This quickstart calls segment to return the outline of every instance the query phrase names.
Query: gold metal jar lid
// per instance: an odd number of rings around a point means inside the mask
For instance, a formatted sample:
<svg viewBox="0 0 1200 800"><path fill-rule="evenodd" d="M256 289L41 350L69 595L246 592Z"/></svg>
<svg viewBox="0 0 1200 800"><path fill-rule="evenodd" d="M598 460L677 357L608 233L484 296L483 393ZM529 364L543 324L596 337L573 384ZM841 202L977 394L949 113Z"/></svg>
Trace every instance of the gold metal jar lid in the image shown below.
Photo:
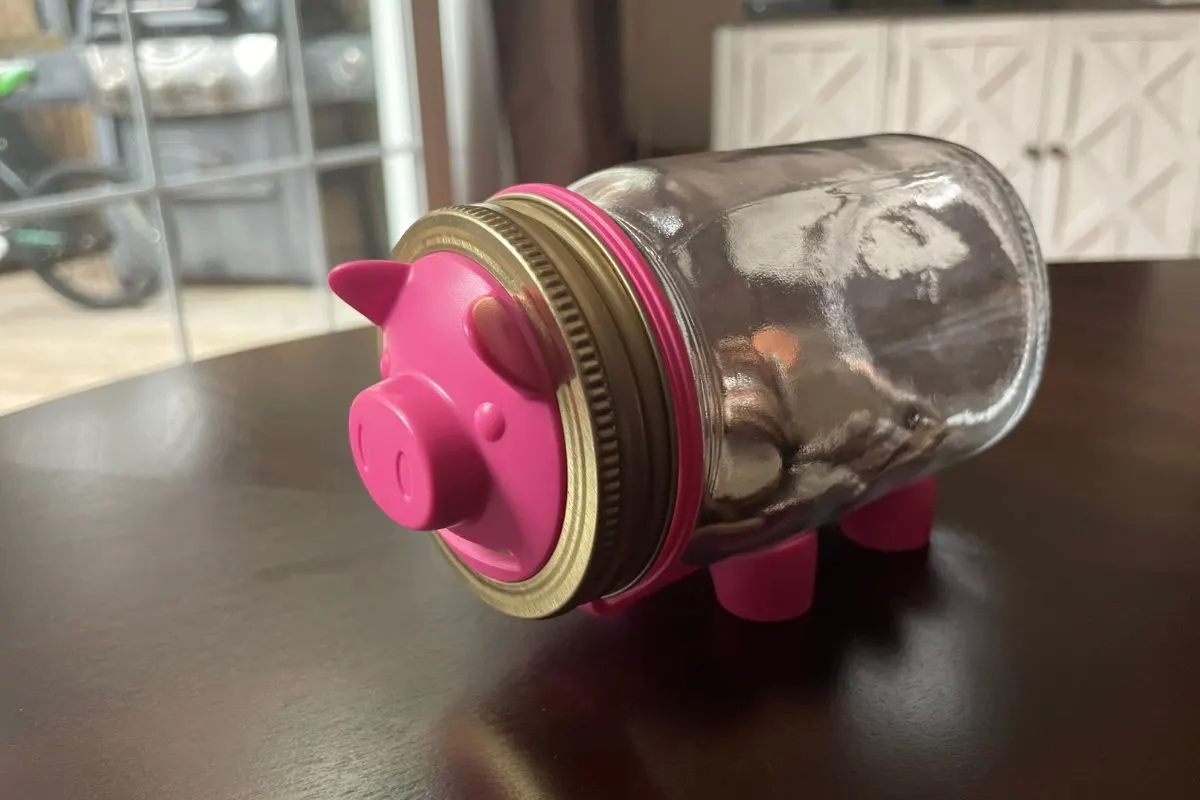
<svg viewBox="0 0 1200 800"><path fill-rule="evenodd" d="M662 544L676 491L676 446L669 392L653 335L634 292L616 261L594 235L570 214L547 199L531 195L508 194L485 203L451 207L431 212L409 228L392 252L394 260L409 263L431 252L448 251L465 255L488 270L509 293L531 324L553 373L561 377L556 394L562 425L567 470L565 512L556 547L540 571L524 581L502 582L481 575L462 562L437 534L433 535L441 550L478 595L499 610L518 617L547 617L617 592L631 585L650 567Z"/></svg>

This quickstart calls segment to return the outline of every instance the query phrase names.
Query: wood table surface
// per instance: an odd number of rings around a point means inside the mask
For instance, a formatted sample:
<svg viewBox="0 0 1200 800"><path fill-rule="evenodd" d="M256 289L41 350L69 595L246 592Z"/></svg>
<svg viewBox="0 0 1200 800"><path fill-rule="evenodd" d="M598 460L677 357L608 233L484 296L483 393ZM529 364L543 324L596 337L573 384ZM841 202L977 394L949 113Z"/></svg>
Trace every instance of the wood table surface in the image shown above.
<svg viewBox="0 0 1200 800"><path fill-rule="evenodd" d="M19 799L425 798L1192 798L1200 796L1200 264L1052 267L1053 329L1046 379L1028 416L1007 441L945 475L933 545L927 553L887 556L868 553L824 532L816 607L804 620L771 626L742 623L719 610L702 575L676 585L626 614L600 620L576 612L550 621L515 621L487 608L456 580L425 536L397 529L376 510L359 484L345 444L344 411L377 368L372 333L359 331L265 348L126 381L0 418L0 797Z"/></svg>

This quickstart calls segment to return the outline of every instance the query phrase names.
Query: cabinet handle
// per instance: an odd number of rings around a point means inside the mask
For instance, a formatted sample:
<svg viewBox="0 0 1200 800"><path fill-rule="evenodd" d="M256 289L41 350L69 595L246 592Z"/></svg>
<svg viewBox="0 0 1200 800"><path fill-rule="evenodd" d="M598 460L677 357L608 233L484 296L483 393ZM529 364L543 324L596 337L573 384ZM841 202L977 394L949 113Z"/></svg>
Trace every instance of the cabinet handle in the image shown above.
<svg viewBox="0 0 1200 800"><path fill-rule="evenodd" d="M1051 156L1057 159L1065 159L1069 156L1066 146L1061 143L1055 143L1050 145L1048 149Z"/></svg>
<svg viewBox="0 0 1200 800"><path fill-rule="evenodd" d="M1030 143L1026 145L1024 149L1025 155L1032 160L1037 161L1043 157L1043 151L1038 145Z"/></svg>

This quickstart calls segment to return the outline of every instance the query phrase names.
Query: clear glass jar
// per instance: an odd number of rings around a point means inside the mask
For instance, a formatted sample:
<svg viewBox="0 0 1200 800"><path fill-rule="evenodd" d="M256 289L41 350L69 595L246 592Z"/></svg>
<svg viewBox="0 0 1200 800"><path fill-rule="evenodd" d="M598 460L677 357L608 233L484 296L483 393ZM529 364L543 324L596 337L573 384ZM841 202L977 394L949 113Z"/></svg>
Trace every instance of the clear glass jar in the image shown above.
<svg viewBox="0 0 1200 800"><path fill-rule="evenodd" d="M638 246L665 288L686 340L700 395L705 449L705 484L701 518L683 559L696 567L771 544L834 518L838 513L979 452L996 441L1019 420L1031 399L1042 370L1049 327L1047 275L1029 218L1011 186L995 168L971 151L947 142L906 135L879 136L646 161L604 170L568 187L606 211Z"/></svg>

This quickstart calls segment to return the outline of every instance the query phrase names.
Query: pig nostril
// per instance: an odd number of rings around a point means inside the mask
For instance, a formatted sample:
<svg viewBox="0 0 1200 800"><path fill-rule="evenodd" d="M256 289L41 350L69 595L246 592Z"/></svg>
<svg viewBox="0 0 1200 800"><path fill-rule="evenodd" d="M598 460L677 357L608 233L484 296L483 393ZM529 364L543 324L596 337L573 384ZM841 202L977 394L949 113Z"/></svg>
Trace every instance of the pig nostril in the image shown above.
<svg viewBox="0 0 1200 800"><path fill-rule="evenodd" d="M368 471L369 467L366 458L364 437L364 426L360 424L356 427L354 442L354 455L360 468L364 471Z"/></svg>
<svg viewBox="0 0 1200 800"><path fill-rule="evenodd" d="M396 478L397 484L406 499L411 499L411 494L409 469L406 457L403 450L396 455Z"/></svg>

